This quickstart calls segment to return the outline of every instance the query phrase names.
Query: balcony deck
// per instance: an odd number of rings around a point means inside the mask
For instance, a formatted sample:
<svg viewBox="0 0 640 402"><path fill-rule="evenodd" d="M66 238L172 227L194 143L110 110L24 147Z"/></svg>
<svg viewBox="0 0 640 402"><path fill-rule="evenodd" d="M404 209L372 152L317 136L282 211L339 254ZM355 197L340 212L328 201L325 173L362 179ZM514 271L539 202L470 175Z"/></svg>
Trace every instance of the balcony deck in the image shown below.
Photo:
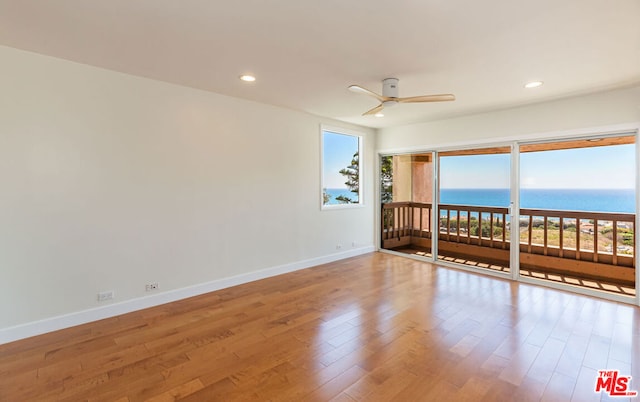
<svg viewBox="0 0 640 402"><path fill-rule="evenodd" d="M592 280L560 274L555 274L530 270L520 269L520 275L553 282L562 283L567 285L593 289L595 290L633 297L636 293L635 287L630 286L626 286L614 283L610 283L600 280ZM453 257L438 255L439 260L502 272L509 273L510 267ZM429 250L419 247L410 246L393 249L393 251L411 255L426 257L430 258L431 254Z"/></svg>
<svg viewBox="0 0 640 402"><path fill-rule="evenodd" d="M635 242L635 214L521 209L518 227L520 258L520 274L543 280L631 296L635 296L635 251L632 246ZM505 272L509 271L511 225L507 208L482 207L454 205L439 205L437 228L440 259ZM432 205L425 203L399 202L382 205L381 248L419 255L429 254L431 250L432 224Z"/></svg>

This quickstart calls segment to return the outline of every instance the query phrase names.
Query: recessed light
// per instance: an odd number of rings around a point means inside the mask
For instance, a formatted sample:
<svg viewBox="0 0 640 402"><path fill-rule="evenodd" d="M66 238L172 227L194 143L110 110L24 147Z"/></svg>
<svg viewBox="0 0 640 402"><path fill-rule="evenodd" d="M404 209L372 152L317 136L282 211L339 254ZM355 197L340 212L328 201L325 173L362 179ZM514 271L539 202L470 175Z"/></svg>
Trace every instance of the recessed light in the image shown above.
<svg viewBox="0 0 640 402"><path fill-rule="evenodd" d="M540 86L544 84L543 83L542 81L531 81L533 82L528 82L528 83L524 85L524 87L529 89L531 88L535 88Z"/></svg>
<svg viewBox="0 0 640 402"><path fill-rule="evenodd" d="M240 80L247 82L252 82L256 81L256 80L255 76L249 75L242 75L238 78L240 78Z"/></svg>
<svg viewBox="0 0 640 402"><path fill-rule="evenodd" d="M379 118L384 117L384 114L380 112L377 113L376 112L374 116Z"/></svg>

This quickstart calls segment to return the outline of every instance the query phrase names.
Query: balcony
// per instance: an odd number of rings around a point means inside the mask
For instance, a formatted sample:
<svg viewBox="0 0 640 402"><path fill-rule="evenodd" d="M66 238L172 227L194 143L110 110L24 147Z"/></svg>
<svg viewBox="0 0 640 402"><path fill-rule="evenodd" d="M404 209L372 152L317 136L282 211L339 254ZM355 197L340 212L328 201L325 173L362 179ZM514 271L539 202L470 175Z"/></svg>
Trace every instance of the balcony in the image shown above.
<svg viewBox="0 0 640 402"><path fill-rule="evenodd" d="M628 295L635 295L635 214L526 209L521 209L518 229L520 260L520 274ZM438 234L438 253L440 259L464 263L508 272L510 259L510 240L512 229L507 208L483 207L439 204L437 228L432 221L432 203L394 202L382 204L381 229L381 248L406 252L430 254L434 228Z"/></svg>

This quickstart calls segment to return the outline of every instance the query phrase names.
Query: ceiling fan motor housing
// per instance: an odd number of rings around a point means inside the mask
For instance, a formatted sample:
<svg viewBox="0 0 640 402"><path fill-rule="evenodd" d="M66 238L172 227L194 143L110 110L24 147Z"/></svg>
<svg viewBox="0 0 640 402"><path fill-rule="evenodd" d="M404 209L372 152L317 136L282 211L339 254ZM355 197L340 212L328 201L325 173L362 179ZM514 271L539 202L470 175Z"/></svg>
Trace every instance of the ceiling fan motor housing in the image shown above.
<svg viewBox="0 0 640 402"><path fill-rule="evenodd" d="M382 96L358 85L352 85L347 88L351 91L373 97L381 102L379 105L367 111L362 115L381 115L380 111L384 108L390 107L400 103L412 103L435 102L451 101L455 100L455 96L451 94L443 94L416 96L401 98L399 96L399 80L396 78L387 78L383 80Z"/></svg>
<svg viewBox="0 0 640 402"><path fill-rule="evenodd" d="M383 80L383 88L382 90L383 96L387 97L391 97L395 98L399 97L399 91L398 86L399 80L396 78L387 78Z"/></svg>

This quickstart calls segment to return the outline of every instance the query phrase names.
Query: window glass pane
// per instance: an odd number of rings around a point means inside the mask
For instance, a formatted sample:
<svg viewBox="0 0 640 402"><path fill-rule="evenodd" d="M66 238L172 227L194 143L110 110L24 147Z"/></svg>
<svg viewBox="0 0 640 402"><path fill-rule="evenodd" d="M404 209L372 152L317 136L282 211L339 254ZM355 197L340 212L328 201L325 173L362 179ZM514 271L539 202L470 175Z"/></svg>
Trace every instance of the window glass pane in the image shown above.
<svg viewBox="0 0 640 402"><path fill-rule="evenodd" d="M322 207L342 207L352 205L358 205L362 203L361 188L360 161L361 137L334 130L322 129Z"/></svg>
<svg viewBox="0 0 640 402"><path fill-rule="evenodd" d="M634 297L636 291L634 266L635 262L635 193L635 136L619 136L522 145L520 149L520 220L519 224L520 258L520 275L532 277L538 280L565 283L588 289Z"/></svg>
<svg viewBox="0 0 640 402"><path fill-rule="evenodd" d="M438 259L506 273L510 272L510 239L511 225L508 207L510 203L510 176L511 156L509 147L501 147L441 153L439 160L439 179L438 234Z"/></svg>

